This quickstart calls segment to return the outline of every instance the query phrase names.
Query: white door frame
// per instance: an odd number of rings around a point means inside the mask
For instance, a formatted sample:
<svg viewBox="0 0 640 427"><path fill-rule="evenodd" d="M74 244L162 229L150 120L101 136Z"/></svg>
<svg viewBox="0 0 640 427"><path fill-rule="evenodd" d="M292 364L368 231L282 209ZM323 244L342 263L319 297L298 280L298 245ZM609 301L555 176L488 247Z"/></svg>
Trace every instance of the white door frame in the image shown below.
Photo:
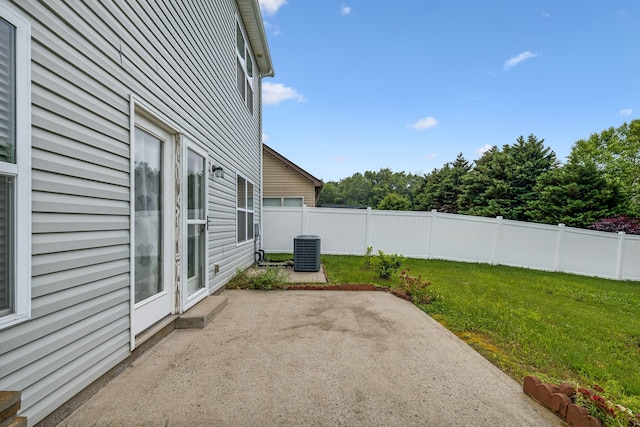
<svg viewBox="0 0 640 427"><path fill-rule="evenodd" d="M176 268L176 246L177 241L176 218L176 197L175 190L177 146L181 145L177 136L181 134L180 129L154 108L142 101L135 95L131 93L130 100L130 278L130 351L134 350L136 346L136 335L148 327L161 320L162 316L176 313L178 308L176 298L176 282L180 280L179 273ZM165 170L163 186L163 254L163 269L164 287L163 291L137 304L135 302L135 169L134 160L135 138L134 133L136 127L143 129L165 141L163 148L163 166Z"/></svg>
<svg viewBox="0 0 640 427"><path fill-rule="evenodd" d="M181 285L181 312L185 311L206 297L209 293L208 236L208 188L209 184L208 161L208 157L206 149L194 139L184 136L183 135L182 142L183 149L182 154L182 219L182 275L183 279ZM204 170L204 198L203 202L204 212L204 219L200 221L190 221L188 218L188 203L187 172L188 152L191 151L202 157ZM204 232L203 265L202 278L204 281L204 286L193 294L188 296L188 223L201 223L205 228Z"/></svg>
<svg viewBox="0 0 640 427"><path fill-rule="evenodd" d="M173 192L174 188L172 184L175 160L174 151L175 137L167 130L142 115L137 115L135 127L161 140L161 149L162 161L161 165L162 193L162 221L161 225L162 239L161 251L162 267L161 271L163 287L162 291L140 302L135 302L135 263L132 262L132 274L134 281L134 301L133 324L134 334L138 334L164 317L174 312L173 296L175 292L174 270L172 261L174 257L173 251L175 239L174 227L172 226L175 222L175 198ZM132 219L134 235L132 243L135 246L135 213ZM135 197L135 186L131 191ZM135 260L135 247L133 250ZM133 208L135 209L135 200Z"/></svg>

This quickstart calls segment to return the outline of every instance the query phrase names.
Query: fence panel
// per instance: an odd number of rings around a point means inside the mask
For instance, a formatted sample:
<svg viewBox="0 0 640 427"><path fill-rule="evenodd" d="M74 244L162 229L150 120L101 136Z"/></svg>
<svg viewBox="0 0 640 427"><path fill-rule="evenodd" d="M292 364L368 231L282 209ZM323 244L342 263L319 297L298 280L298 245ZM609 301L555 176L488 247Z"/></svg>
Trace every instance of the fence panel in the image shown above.
<svg viewBox="0 0 640 427"><path fill-rule="evenodd" d="M497 222L495 219L457 215L453 214L432 213L434 217L431 245L430 250L430 258L434 258L470 262L491 263Z"/></svg>
<svg viewBox="0 0 640 427"><path fill-rule="evenodd" d="M368 238L367 246L372 246L376 254L378 249L388 253L402 253L404 256L416 258L428 258L428 247L430 236L430 229L432 217L429 213L423 212L379 211L371 211L370 216Z"/></svg>
<svg viewBox="0 0 640 427"><path fill-rule="evenodd" d="M277 207L263 208L264 220L262 226L262 244L264 249L269 252L276 253L293 253L293 238L303 233L302 224L303 218L302 209L281 208Z"/></svg>
<svg viewBox="0 0 640 427"><path fill-rule="evenodd" d="M620 239L619 234L599 232L567 227L564 234L563 241L560 252L559 271L590 276L597 276L609 278L616 278L618 265L619 243Z"/></svg>
<svg viewBox="0 0 640 427"><path fill-rule="evenodd" d="M622 247L622 251L623 253L621 263L620 276L622 279L633 280L640 280L640 236L629 235L625 235Z"/></svg>
<svg viewBox="0 0 640 427"><path fill-rule="evenodd" d="M555 270L557 254L558 226L527 223L525 228L522 222L503 220L499 232L497 242L495 263L505 265L552 271Z"/></svg>
<svg viewBox="0 0 640 427"><path fill-rule="evenodd" d="M388 253L396 253L415 258L431 258L471 262L490 263L616 279L640 280L640 237L564 227L488 218L430 212L373 211L369 209L287 208L264 207L262 247L266 252L293 252L293 240L296 235L311 234L321 236L321 253L363 255L368 245Z"/></svg>
<svg viewBox="0 0 640 427"><path fill-rule="evenodd" d="M305 210L307 217L305 234L318 235L321 239L321 252L342 255L363 255L366 248L367 210L349 210L323 208L321 209L309 208Z"/></svg>

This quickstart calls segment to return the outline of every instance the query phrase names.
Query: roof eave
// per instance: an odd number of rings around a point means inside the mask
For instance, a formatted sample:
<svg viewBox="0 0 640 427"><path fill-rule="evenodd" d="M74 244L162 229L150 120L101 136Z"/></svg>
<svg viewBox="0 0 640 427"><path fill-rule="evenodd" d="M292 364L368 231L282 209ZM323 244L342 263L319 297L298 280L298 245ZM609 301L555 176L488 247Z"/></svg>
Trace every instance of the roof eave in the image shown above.
<svg viewBox="0 0 640 427"><path fill-rule="evenodd" d="M237 0L238 8L246 30L248 39L255 57L261 77L272 77L275 75L261 12L258 0Z"/></svg>
<svg viewBox="0 0 640 427"><path fill-rule="evenodd" d="M315 177L276 151L274 149L263 143L264 149L279 160L287 165L313 183L314 187L318 191L323 187L324 183L323 181Z"/></svg>

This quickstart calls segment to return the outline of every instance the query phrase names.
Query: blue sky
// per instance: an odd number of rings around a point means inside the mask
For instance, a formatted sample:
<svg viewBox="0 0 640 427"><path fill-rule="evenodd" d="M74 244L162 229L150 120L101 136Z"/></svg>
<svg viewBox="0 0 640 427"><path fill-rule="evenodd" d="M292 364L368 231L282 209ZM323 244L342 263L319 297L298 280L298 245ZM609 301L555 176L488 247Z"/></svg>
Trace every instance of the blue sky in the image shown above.
<svg viewBox="0 0 640 427"><path fill-rule="evenodd" d="M397 0L390 2L366 0L259 0L276 75L263 80L263 142L318 178L333 182L357 173L387 167L396 172L425 174L455 159L459 152L472 162L488 147L514 143L519 136L536 135L564 161L577 140L640 117L640 1L636 0L435 0Z"/></svg>

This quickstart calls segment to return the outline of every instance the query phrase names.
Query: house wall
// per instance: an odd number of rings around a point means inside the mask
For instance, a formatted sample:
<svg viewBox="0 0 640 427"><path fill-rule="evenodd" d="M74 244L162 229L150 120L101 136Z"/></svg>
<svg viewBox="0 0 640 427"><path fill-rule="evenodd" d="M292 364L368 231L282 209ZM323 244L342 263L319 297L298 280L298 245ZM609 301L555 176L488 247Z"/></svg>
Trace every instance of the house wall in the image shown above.
<svg viewBox="0 0 640 427"><path fill-rule="evenodd" d="M303 197L303 203L310 207L315 207L315 189L314 184L310 180L291 168L271 154L265 151L263 161L263 178L264 180L263 197Z"/></svg>
<svg viewBox="0 0 640 427"><path fill-rule="evenodd" d="M14 1L15 8L32 23L32 148L33 167L32 308L30 321L0 331L0 390L22 390L22 415L33 425L130 354L130 238L130 172L129 121L131 95L156 109L187 135L207 147L210 162L224 166L225 177L209 179L209 265L211 290L221 287L238 268L253 263L253 243L236 246L236 172L255 182L256 202L260 204L260 78L254 73L254 115L250 115L236 88L236 5L235 0L162 2L125 0L64 2L66 1ZM220 264L220 273L214 275L213 264ZM261 219L256 205L256 222Z"/></svg>

